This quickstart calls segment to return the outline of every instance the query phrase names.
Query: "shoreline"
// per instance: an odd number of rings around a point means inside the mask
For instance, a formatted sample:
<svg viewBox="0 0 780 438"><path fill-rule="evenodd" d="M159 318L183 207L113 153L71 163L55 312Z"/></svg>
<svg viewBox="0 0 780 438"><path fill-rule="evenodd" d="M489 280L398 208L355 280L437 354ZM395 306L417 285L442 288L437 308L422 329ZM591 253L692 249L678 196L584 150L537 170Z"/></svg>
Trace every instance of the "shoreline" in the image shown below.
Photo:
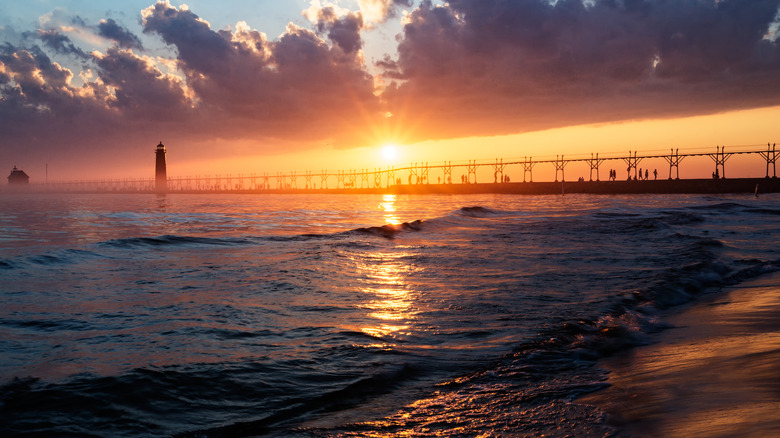
<svg viewBox="0 0 780 438"><path fill-rule="evenodd" d="M202 189L172 188L163 192L137 188L129 189L107 183L93 182L86 182L82 185L59 184L0 187L0 194L50 194L73 193L104 194L259 194L295 194L318 195L349 194L448 194L452 195L471 194L508 194L531 195L590 194L617 195L624 194L679 194L780 193L780 178L680 179L595 181L525 182L450 184L403 184L386 187L334 188L218 189L206 190ZM178 180L172 179L169 183L169 187Z"/></svg>
<svg viewBox="0 0 780 438"><path fill-rule="evenodd" d="M638 347L599 362L599 366L609 371L609 388L580 398L575 402L599 406L607 413L607 423L626 436L705 437L761 437L774 435L780 428L780 320L780 272L774 272L722 290L671 314L664 319L674 326L653 336L654 344Z"/></svg>

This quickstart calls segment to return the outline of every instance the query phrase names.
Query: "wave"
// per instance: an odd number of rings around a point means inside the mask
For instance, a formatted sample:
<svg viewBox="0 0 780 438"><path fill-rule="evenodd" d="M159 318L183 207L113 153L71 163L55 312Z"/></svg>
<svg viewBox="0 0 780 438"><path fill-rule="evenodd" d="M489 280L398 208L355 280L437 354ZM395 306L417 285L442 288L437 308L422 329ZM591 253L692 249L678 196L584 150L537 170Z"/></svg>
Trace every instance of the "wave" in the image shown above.
<svg viewBox="0 0 780 438"><path fill-rule="evenodd" d="M417 378L422 371L418 367L401 362L371 373L359 372L335 375L327 373L312 373L313 367L308 361L296 360L273 362L259 360L251 362L140 368L119 376L98 377L84 373L64 383L48 383L34 377L18 378L0 387L0 417L7 421L0 422L0 433L4 436L34 435L59 436L108 436L125 437L148 436L211 437L224 436L252 436L280 430L315 413L330 412L360 405L363 401L387 393ZM40 419L61 416L71 419L60 427ZM220 416L222 426L213 427L215 414Z"/></svg>
<svg viewBox="0 0 780 438"><path fill-rule="evenodd" d="M96 252L77 249L65 249L41 254L25 255L21 255L4 259L0 259L0 270L7 270L24 269L30 266L49 267L60 265L76 264L90 258L104 258L105 256Z"/></svg>
<svg viewBox="0 0 780 438"><path fill-rule="evenodd" d="M462 216L471 217L476 217L478 218L495 216L500 214L500 211L485 207L479 206L471 206L469 207L463 207L457 210L456 213Z"/></svg>
<svg viewBox="0 0 780 438"><path fill-rule="evenodd" d="M113 239L95 243L97 248L128 249L139 248L178 248L212 246L244 246L261 244L265 242L301 242L325 240L339 240L346 239L356 234L377 236L390 239L402 232L414 232L423 230L423 220L417 220L396 225L389 224L380 226L363 227L341 232L317 234L307 233L286 236L282 235L249 236L230 238L221 238L177 235L167 235L148 237L132 237ZM87 250L75 249L62 249L54 253L37 254L0 259L0 270L7 270L24 269L30 265L51 266L83 262L87 258L115 258L116 255Z"/></svg>
<svg viewBox="0 0 780 438"><path fill-rule="evenodd" d="M368 234L388 238L392 238L400 232L408 232L421 231L423 226L423 220L415 220L395 225L389 224L378 226L363 227L341 232L316 234L312 233L306 233L294 235L247 236L238 238L219 238L190 236L168 235L153 237L136 237L116 239L100 242L100 246L120 248L145 247L208 246L225 246L250 245L265 242L287 242L332 239L341 239L356 234Z"/></svg>
<svg viewBox="0 0 780 438"><path fill-rule="evenodd" d="M71 319L40 319L36 320L0 319L0 326L4 326L18 328L29 329L37 331L50 332L73 331L87 331L94 327L86 321Z"/></svg>
<svg viewBox="0 0 780 438"><path fill-rule="evenodd" d="M705 222L705 218L699 214L682 211L669 211L667 212L663 212L659 218L662 222L668 225L684 225L700 223Z"/></svg>
<svg viewBox="0 0 780 438"><path fill-rule="evenodd" d="M399 233L413 231L411 232L421 231L423 227L423 220L416 220L411 222L406 222L396 225L392 224L388 224L380 226L367 227L363 227L352 230L351 232L356 233L374 235L390 239L394 238Z"/></svg>
<svg viewBox="0 0 780 438"><path fill-rule="evenodd" d="M670 269L663 274L659 281L644 290L637 291L629 298L622 300L619 306L613 310L612 315L619 315L628 312L640 312L648 315L653 313L652 309L665 309L692 301L698 296L709 291L715 291L722 287L735 285L769 273L780 271L780 260L766 261L753 260L749 266L741 269L735 269L723 262L712 257L711 260L704 260L687 265ZM692 244L692 250L701 252L713 247L720 247L723 243L710 239L703 239Z"/></svg>
<svg viewBox="0 0 780 438"><path fill-rule="evenodd" d="M687 207L693 210L720 213L747 213L765 215L780 215L780 209L763 206L764 205L759 206L734 202L724 202L713 204Z"/></svg>
<svg viewBox="0 0 780 438"><path fill-rule="evenodd" d="M40 265L54 265L64 263L67 261L65 259L60 257L48 254L40 254L42 255L37 255L29 257L28 260L29 262Z"/></svg>
<svg viewBox="0 0 780 438"><path fill-rule="evenodd" d="M581 320L564 322L561 326L546 333L536 342L523 345L513 355L516 359L518 354L531 350L538 351L546 344L558 348L564 347L577 357L593 360L607 356L626 348L645 344L649 339L647 335L669 327L656 317L656 311L689 302L699 295L725 286L734 285L770 273L780 271L780 260L761 262L744 269L733 270L718 262L701 263L670 270L656 283L642 290L634 291L631 296L625 297L612 306L610 310L596 320Z"/></svg>
<svg viewBox="0 0 780 438"><path fill-rule="evenodd" d="M722 202L720 203L700 205L688 207L693 210L705 211L724 212L731 212L739 210L743 210L750 207L736 202Z"/></svg>
<svg viewBox="0 0 780 438"><path fill-rule="evenodd" d="M280 409L261 419L250 421L239 422L220 427L203 429L174 435L180 438L239 436L252 436L271 433L314 413L329 412L341 410L357 405L366 400L392 391L407 381L415 379L420 372L416 367L405 364L401 364L390 370L358 379L343 387L326 392L318 396L297 398L288 402L287 407Z"/></svg>
<svg viewBox="0 0 780 438"><path fill-rule="evenodd" d="M451 214L444 216L422 220L420 219L399 224L387 224L379 226L362 227L346 232L350 234L356 233L372 235L390 239L396 237L399 233L408 232L417 232L432 228L437 229L441 227L461 227L469 224L463 221L463 218L481 219L507 215L510 215L512 212L503 211L481 206L466 206L458 209Z"/></svg>
<svg viewBox="0 0 780 438"><path fill-rule="evenodd" d="M441 217L387 225L356 228L334 233L217 238L170 235L113 239L96 244L109 254L168 247L184 251L212 246L255 245L274 241L294 252L311 245L288 245L284 242L334 239L373 248L385 245L365 245L366 240L392 239L417 232L426 250L397 259L400 265L416 265L434 272L474 274L474 294L484 293L485 285L502 290L498 297L522 295L526 284L550 293L549 301L561 300L562 313L540 313L528 335L509 337L485 357L453 365L436 362L437 371L451 366L430 392L441 394L448 409L458 409L445 394L463 390L464 406L494 406L509 398L518 411L541 412L532 402L536 399L564 400L605 386L593 364L602 357L649 341L649 334L667 327L658 318L661 309L690 301L711 289L780 269L780 261L726 260L724 241L695 235L703 228L696 225L740 205L732 203L719 207L715 214L697 209L643 210L642 214L598 212L592 215L524 217L522 212L502 211L479 206L464 207ZM55 385L22 379L0 388L0 418L13 418L4 426L0 420L0 435L17 433L25 427L29 433L90 434L100 425L100 434L119 436L240 436L284 432L319 414L356 408L403 385L427 385L433 378L432 366L414 348L413 342L370 335L359 330L339 330L330 340L331 345L316 346L316 337L307 338L306 345L313 348L294 360L270 348L292 330L264 329L259 318L256 326L176 326L160 335L182 335L239 348L244 344L262 347L245 363L190 364L160 368L148 366L111 377L80 376ZM340 306L304 299L282 306L305 322L310 315L339 319ZM0 321L4 324L40 332L86 329L78 320ZM484 345L483 339L493 334L477 317L475 326L458 325L446 335L463 345ZM522 271L526 256L544 258L550 269L538 269L539 278L560 274L557 281L531 283L527 278L513 278L514 270ZM55 264L102 255L89 251L63 250L45 257L33 256L26 263ZM474 258L462 254L482 240L513 254L503 261L477 244ZM264 269L253 265L247 268L254 283L250 292L260 297L266 280L255 281L255 273ZM588 284L584 278L593 267L610 266L605 274L594 274L598 281ZM500 318L524 318L533 308L520 306ZM579 297L580 288L606 289L597 293L598 299ZM538 256L517 249L519 244L551 251ZM73 418L49 428L41 418ZM555 294L558 287L574 290L571 299ZM473 304L476 313L492 304L489 299ZM451 241L461 237L466 244L450 252ZM300 266L294 274L303 279L311 272ZM290 279L289 290L294 293L302 287ZM18 261L10 259L2 269L14 269ZM481 411L476 407L466 414L476 419ZM496 273L486 270L500 263L505 263ZM585 310L567 310L571 302ZM626 255L610 253L625 248ZM334 280L342 280L337 269ZM442 281L448 287L460 286Z"/></svg>
<svg viewBox="0 0 780 438"><path fill-rule="evenodd" d="M746 211L757 214L764 215L771 215L773 216L780 215L780 209L776 209L765 207L749 207Z"/></svg>
<svg viewBox="0 0 780 438"><path fill-rule="evenodd" d="M502 430L501 419L516 419L519 411L531 427L540 427L549 418L564 418L576 422L578 431L588 430L594 417L603 414L586 406L568 405L562 411L557 401L573 400L581 396L607 387L606 372L596 366L596 361L629 348L649 343L651 334L670 327L657 317L655 310L668 304L670 296L679 298L680 290L669 289L676 274L672 271L668 282L661 282L623 299L600 316L564 321L542 332L535 338L517 345L512 351L480 369L450 379L438 385L433 394L404 409L400 414L375 423L338 426L337 431L325 430L324 435L354 434L360 432L360 427L370 430L380 427L386 430L409 430L410 425L414 427L426 426L428 416L441 414L437 406L446 405L455 411L461 403L466 413L473 413L477 406L488 405L491 421L475 423L472 435L496 427L493 431ZM780 259L735 271L723 270L715 264L703 264L686 268L688 276L692 278L683 288L688 299L712 288L747 280L766 273L780 270ZM514 433L535 435L534 430L519 424L509 429ZM596 433L583 433L583 435L614 435L616 430L600 430ZM559 426L551 425L551 430L561 430ZM471 426L464 426L466 432L472 432ZM584 415L578 421L575 415Z"/></svg>
<svg viewBox="0 0 780 438"><path fill-rule="evenodd" d="M220 246L243 244L252 243L249 240L240 238L215 238L188 236L167 235L156 237L138 237L115 239L105 241L101 243L103 245L122 248L142 246L149 247L177 246L188 245L222 245Z"/></svg>
<svg viewBox="0 0 780 438"><path fill-rule="evenodd" d="M667 262L652 268L636 289L619 292L607 299L603 308L589 318L561 319L551 323L532 339L515 346L512 352L479 369L450 379L438 385L430 400L420 400L414 404L421 408L405 407L403 413L410 421L400 416L381 420L381 424L341 425L335 430L313 431L312 435L360 434L361 426L368 430L409 430L410 422L420 421L430 415L424 407L445 404L452 409L460 400L472 407L483 402L495 407L508 399L507 406L531 406L522 412L534 412L537 407L532 398L570 400L586 393L602 389L606 386L603 371L594 366L597 360L624 350L650 342L651 334L670 327L661 320L662 310L694 300L699 296L768 273L780 270L780 261L731 260L721 253L726 244L722 240L681 233L676 227L692 225L694 231L697 225L708 221L697 208L639 214L594 214L592 223L577 218L576 226L598 234L601 230L634 238L661 240L660 247L676 251L664 258ZM428 220L425 224L456 221L456 217L489 218L501 213L480 207L468 207L456 211L453 217ZM716 211L740 208L737 204L723 204ZM543 226L544 221L535 221L536 225ZM571 225L565 217L561 222ZM594 231L594 224L602 224Z"/></svg>
<svg viewBox="0 0 780 438"><path fill-rule="evenodd" d="M357 234L376 236L391 239L400 233L407 232L420 232L427 225L440 222L444 224L446 219L451 220L458 217L485 218L508 213L481 206L471 206L458 209L455 214L440 218L435 218L423 220L419 219L396 224L390 224L362 227L340 232L318 234L314 233L305 233L287 236L282 235L249 236L233 238L219 238L175 235L165 235L153 237L133 237L107 240L99 243L99 245L118 248L184 246L192 245L221 246L254 244L260 242L307 241L311 240L338 239Z"/></svg>

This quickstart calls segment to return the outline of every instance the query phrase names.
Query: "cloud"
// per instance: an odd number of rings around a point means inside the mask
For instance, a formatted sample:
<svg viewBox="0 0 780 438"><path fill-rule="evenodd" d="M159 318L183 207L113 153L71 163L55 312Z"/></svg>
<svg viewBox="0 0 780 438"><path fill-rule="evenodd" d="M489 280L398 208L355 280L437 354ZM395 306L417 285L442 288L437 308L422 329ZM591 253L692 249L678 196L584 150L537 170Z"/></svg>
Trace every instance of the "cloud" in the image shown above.
<svg viewBox="0 0 780 438"><path fill-rule="evenodd" d="M143 12L144 32L159 35L164 41L177 49L177 59L189 85L198 97L200 108L216 118L233 121L232 126L239 131L255 131L261 135L304 141L332 139L353 146L358 140L350 138L349 127L379 117L380 111L373 90L373 81L358 57L354 57L354 42L337 38L335 47L330 46L312 31L293 25L276 41L268 41L263 34L239 25L236 32L212 30L209 24L187 9L176 9L167 3L159 2Z"/></svg>
<svg viewBox="0 0 780 438"><path fill-rule="evenodd" d="M54 30L38 30L37 34L30 33L26 33L26 37L34 36L41 40L45 46L50 48L58 53L75 55L76 57L84 59L89 58L89 55L79 48L74 45L70 38Z"/></svg>
<svg viewBox="0 0 780 438"><path fill-rule="evenodd" d="M399 7L412 7L412 0L358 0L357 2L361 13L367 23L381 23L391 18L395 17L396 12Z"/></svg>
<svg viewBox="0 0 780 438"><path fill-rule="evenodd" d="M84 98L78 89L71 86L72 72L54 62L37 46L30 48L19 48L7 43L0 47L0 71L4 72L4 78L0 82L0 128L6 140L2 147L3 154L24 157L61 154L66 155L70 148L89 139L89 132L99 133L108 118L114 117L100 100L93 97Z"/></svg>
<svg viewBox="0 0 780 438"><path fill-rule="evenodd" d="M746 2L734 0L711 1L687 0L660 2L636 0L613 1L548 0L451 0L441 7L426 1L407 16L396 59L385 59L379 63L387 78L396 80L383 95L399 123L405 123L408 137L418 139L504 134L582 123L718 112L733 109L776 104L780 98L780 52L776 43L766 37L780 7L780 0ZM407 126L411 120L417 122L417 127Z"/></svg>
<svg viewBox="0 0 780 438"><path fill-rule="evenodd" d="M101 20L98 26L98 33L99 35L114 41L122 48L126 48L143 49L142 44L139 38L128 30L120 25L114 20L109 18L110 19Z"/></svg>
<svg viewBox="0 0 780 438"><path fill-rule="evenodd" d="M164 122L177 119L182 120L187 117L191 107L190 102L185 95L184 86L181 80L175 76L163 74L156 66L152 60L139 57L131 51L117 48L110 48L105 56L96 52L95 57L98 73L104 85L113 89L113 98L105 99L108 106L119 110L126 116L132 119L143 119L153 122Z"/></svg>
<svg viewBox="0 0 780 438"><path fill-rule="evenodd" d="M780 100L780 51L777 34L780 0L662 1L632 0L452 0L435 4L426 0L414 9L409 0L360 0L358 12L315 0L304 14L312 23L310 28L289 24L285 32L275 40L239 21L233 28L215 29L192 10L161 1L141 11L143 31L148 40L157 39L164 47L148 50L133 33L116 20L104 19L96 27L59 9L40 18L40 27L17 41L0 43L0 155L52 156L80 167L80 157L105 155L121 162L149 160L141 151L160 140L185 146L188 157L245 153L231 148L236 143L257 145L252 154L299 150L327 144L344 148L378 143L392 134L398 142L471 136L509 134L576 124L710 113L777 104ZM384 83L370 74L362 52L364 31L395 16L404 7L403 30L397 40L397 54L376 63L386 86L380 93L375 84Z"/></svg>
<svg viewBox="0 0 780 438"><path fill-rule="evenodd" d="M79 149L81 156L91 156L111 150L114 158L138 156L138 148L160 140L187 145L186 156L222 153L231 155L231 144L252 141L259 146L251 154L279 152L330 144L337 147L355 147L375 140L371 125L382 119L382 111L374 89L373 77L367 72L359 52L360 15L350 14L330 21L324 26L331 40L325 40L314 31L290 24L279 40L269 41L265 35L240 21L233 29L216 30L187 7L175 8L167 2L160 2L142 11L142 23L145 34L159 38L170 48L168 57L146 56L138 38L112 20L103 20L97 30L101 36L117 43L108 49L85 52L59 31L37 31L31 45L0 45L0 130L5 136L0 152L7 153L16 144L14 153L47 154L78 165L78 159L67 152ZM47 51L54 55L77 54L83 59L83 70L78 72L78 85L72 84L73 72L50 58ZM224 150L199 149L197 144L213 144L213 139L222 139ZM79 29L89 28L83 21Z"/></svg>
<svg viewBox="0 0 780 438"><path fill-rule="evenodd" d="M307 15L316 25L319 33L327 33L328 38L346 53L355 53L362 47L361 31L364 26L362 15L358 13L347 12L343 13L341 17L337 16L336 10L331 6L327 6L316 10L316 15L311 13L312 7Z"/></svg>

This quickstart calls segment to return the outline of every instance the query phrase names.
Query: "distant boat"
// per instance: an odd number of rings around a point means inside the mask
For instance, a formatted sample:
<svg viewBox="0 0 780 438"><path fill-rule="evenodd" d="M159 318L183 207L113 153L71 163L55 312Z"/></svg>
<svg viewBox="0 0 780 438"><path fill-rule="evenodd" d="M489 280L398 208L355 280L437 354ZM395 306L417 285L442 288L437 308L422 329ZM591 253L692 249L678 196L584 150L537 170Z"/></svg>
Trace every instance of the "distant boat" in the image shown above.
<svg viewBox="0 0 780 438"><path fill-rule="evenodd" d="M23 171L15 166L8 177L8 184L14 184L12 185L23 184L29 184L29 176Z"/></svg>

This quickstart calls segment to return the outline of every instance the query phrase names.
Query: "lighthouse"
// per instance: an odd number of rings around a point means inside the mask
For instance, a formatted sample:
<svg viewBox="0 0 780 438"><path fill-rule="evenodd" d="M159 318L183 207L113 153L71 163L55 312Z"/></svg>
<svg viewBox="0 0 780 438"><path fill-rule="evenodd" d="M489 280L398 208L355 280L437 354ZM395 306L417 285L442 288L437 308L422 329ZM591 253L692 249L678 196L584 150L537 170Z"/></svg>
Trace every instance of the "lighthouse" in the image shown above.
<svg viewBox="0 0 780 438"><path fill-rule="evenodd" d="M155 177L155 191L159 193L165 193L167 190L167 181L166 158L166 150L161 141L156 148L155 154L156 158Z"/></svg>
<svg viewBox="0 0 780 438"><path fill-rule="evenodd" d="M24 171L19 169L14 165L13 169L8 177L8 183L14 185L25 184L29 184L29 177Z"/></svg>

